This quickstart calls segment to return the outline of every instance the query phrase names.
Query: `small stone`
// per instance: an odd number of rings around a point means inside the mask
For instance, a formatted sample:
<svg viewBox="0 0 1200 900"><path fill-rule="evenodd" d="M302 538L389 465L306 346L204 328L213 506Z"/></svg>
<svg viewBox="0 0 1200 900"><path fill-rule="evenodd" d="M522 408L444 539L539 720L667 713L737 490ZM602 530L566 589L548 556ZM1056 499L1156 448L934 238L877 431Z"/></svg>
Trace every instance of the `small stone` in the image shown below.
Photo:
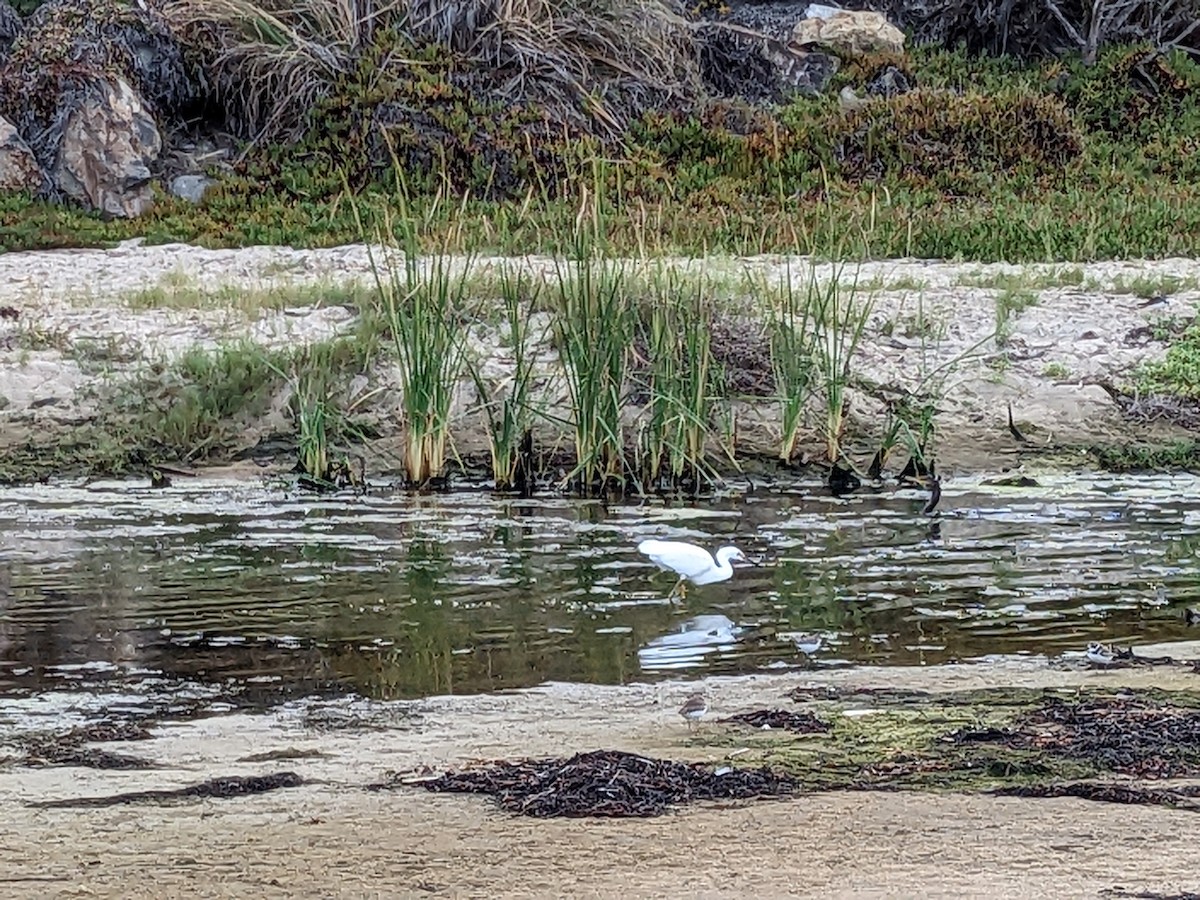
<svg viewBox="0 0 1200 900"><path fill-rule="evenodd" d="M171 194L194 204L200 203L209 187L216 183L213 179L201 174L186 174L177 176L170 181L169 190Z"/></svg>
<svg viewBox="0 0 1200 900"><path fill-rule="evenodd" d="M862 11L839 11L828 17L811 17L798 22L793 30L790 43L793 47L803 50L815 46L850 55L857 55L879 51L902 53L906 37L903 31L892 25L882 13Z"/></svg>

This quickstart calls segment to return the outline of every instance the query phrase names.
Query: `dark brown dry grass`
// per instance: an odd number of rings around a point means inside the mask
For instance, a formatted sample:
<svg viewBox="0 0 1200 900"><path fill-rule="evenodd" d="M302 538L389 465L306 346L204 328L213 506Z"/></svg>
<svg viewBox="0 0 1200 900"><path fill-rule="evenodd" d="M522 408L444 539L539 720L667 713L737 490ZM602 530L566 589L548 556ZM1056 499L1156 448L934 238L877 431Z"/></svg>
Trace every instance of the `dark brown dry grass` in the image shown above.
<svg viewBox="0 0 1200 900"><path fill-rule="evenodd" d="M571 0L562 4L541 0L461 0L449 3L403 0L378 6L365 0L310 0L299 4L286 0L174 0L164 7L164 15L195 51L233 128L243 137L270 141L296 138L308 128L311 114L323 100L351 88L366 111L382 105L435 68L444 71L451 81L472 88L476 102L536 108L551 122L611 136L622 132L636 115L663 104L684 105L701 95L702 84L694 33L679 11L661 0ZM436 107L441 89L431 82L423 101ZM404 118L402 110L391 108L386 116Z"/></svg>

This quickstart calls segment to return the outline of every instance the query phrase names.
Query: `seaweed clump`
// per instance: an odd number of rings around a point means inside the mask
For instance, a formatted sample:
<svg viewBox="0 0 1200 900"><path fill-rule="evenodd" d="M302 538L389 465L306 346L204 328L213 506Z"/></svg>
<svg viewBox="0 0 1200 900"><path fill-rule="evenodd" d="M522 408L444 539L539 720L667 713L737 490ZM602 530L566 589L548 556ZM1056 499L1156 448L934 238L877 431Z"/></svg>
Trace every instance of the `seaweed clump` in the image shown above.
<svg viewBox="0 0 1200 900"><path fill-rule="evenodd" d="M831 731L831 726L810 713L781 710L757 710L752 712L737 714L718 721L724 723L739 724L754 728L780 730L801 734L824 733Z"/></svg>
<svg viewBox="0 0 1200 900"><path fill-rule="evenodd" d="M1030 749L1070 757L1104 770L1140 778L1160 779L1200 775L1200 709L1175 707L1145 699L1131 698L1096 699L1071 702L1052 697L1042 708L1031 713L1021 721L1019 744Z"/></svg>
<svg viewBox="0 0 1200 900"><path fill-rule="evenodd" d="M617 751L596 751L565 758L500 763L486 768L446 774L422 785L429 791L491 794L503 810L539 818L560 817L654 817L664 814L671 806L703 800L756 798L790 795L797 790L797 782L766 769L744 770L729 768L713 770L706 766L645 757Z"/></svg>
<svg viewBox="0 0 1200 900"><path fill-rule="evenodd" d="M60 734L38 735L26 740L26 754L22 761L23 765L34 767L73 766L112 770L153 768L154 763L141 757L107 751L85 746L89 742L135 741L147 739L152 735L143 727L126 721L104 721L75 728Z"/></svg>
<svg viewBox="0 0 1200 900"><path fill-rule="evenodd" d="M219 777L180 788L127 792L111 795L34 802L26 805L34 808L47 809L70 808L106 808L111 806L143 803L158 804L168 804L176 801L196 799L227 799L243 797L280 789L302 786L305 782L302 777L293 772L287 771L265 775Z"/></svg>

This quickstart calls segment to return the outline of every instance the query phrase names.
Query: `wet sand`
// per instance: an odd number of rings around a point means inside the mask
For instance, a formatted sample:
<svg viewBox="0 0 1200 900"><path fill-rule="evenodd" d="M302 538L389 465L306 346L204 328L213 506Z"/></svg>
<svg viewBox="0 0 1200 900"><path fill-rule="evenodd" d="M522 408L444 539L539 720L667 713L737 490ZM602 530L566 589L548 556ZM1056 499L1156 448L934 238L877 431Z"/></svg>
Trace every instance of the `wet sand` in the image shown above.
<svg viewBox="0 0 1200 900"><path fill-rule="evenodd" d="M473 897L745 897L1094 897L1151 892L1168 895L1200 889L1192 811L1069 800L1033 800L961 794L833 792L772 801L694 805L651 820L536 820L500 813L486 797L363 789L389 773L501 757L562 755L601 748L716 762L735 750L706 743L719 729L706 721L694 736L674 711L696 681L619 687L556 684L521 692L386 704L364 703L292 704L261 715L234 714L156 727L153 740L105 747L154 759L162 767L144 772L0 766L0 895L18 897L397 897L420 896ZM793 707L784 697L794 687L825 685L951 690L998 687L1128 686L1197 689L1200 678L1184 669L1088 670L1075 660L1053 662L1033 657L937 668L871 668L705 680L714 718L763 706ZM32 809L26 802L180 786L223 775L286 771L298 772L307 784L255 796L97 809ZM1139 653L1196 654L1197 646L1139 647ZM273 752L286 758L247 761L245 757Z"/></svg>

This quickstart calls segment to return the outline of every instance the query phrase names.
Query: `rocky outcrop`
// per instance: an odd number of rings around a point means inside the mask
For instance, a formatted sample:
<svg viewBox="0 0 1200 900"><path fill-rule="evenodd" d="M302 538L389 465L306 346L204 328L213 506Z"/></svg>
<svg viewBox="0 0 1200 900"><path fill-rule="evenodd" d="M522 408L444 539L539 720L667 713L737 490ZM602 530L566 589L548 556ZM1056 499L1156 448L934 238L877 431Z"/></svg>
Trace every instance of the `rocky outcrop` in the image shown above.
<svg viewBox="0 0 1200 900"><path fill-rule="evenodd" d="M50 0L25 20L6 57L0 58L0 114L7 117L47 175L45 194L69 198L111 216L136 216L148 210L154 201L150 183L162 146L159 122L164 118L178 119L200 94L183 61L182 49L160 16L148 4L106 0Z"/></svg>
<svg viewBox="0 0 1200 900"><path fill-rule="evenodd" d="M739 0L707 26L708 52L712 58L703 75L722 95L779 101L791 94L815 95L826 92L843 59L880 50L902 53L906 35L878 13L847 11L831 5L788 1L763 3ZM903 92L890 83L870 92L886 95ZM769 88L764 97L754 96L754 87L764 85Z"/></svg>
<svg viewBox="0 0 1200 900"><path fill-rule="evenodd" d="M50 174L57 188L71 198L111 216L130 217L141 215L153 205L152 168L162 148L162 141L155 121L140 98L122 77L96 80L73 106L64 111L61 118L61 137L56 158L50 168Z"/></svg>
<svg viewBox="0 0 1200 900"><path fill-rule="evenodd" d="M862 11L838 11L827 15L811 16L796 23L792 33L790 43L795 49L804 50L821 48L845 55L855 55L882 51L894 53L903 53L905 33L893 25L881 13Z"/></svg>
<svg viewBox="0 0 1200 900"><path fill-rule="evenodd" d="M19 192L38 193L45 187L46 177L33 152L22 138L14 126L6 119L0 116L0 192Z"/></svg>

